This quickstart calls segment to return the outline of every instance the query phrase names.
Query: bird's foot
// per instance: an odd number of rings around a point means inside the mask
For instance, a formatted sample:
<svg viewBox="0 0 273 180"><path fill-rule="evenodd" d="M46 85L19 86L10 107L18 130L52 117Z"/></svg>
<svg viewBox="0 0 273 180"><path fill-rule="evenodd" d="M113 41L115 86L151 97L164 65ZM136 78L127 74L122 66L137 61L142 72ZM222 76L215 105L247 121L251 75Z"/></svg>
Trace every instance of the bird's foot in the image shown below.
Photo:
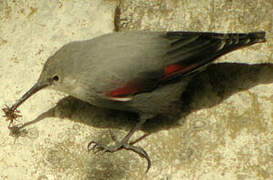
<svg viewBox="0 0 273 180"><path fill-rule="evenodd" d="M110 152L112 153L122 149L130 150L136 153L147 160L147 164L148 162L146 173L147 173L151 166L151 161L148 154L147 153L143 148L136 146L132 145L136 142L130 143L129 144L128 139L129 138L125 137L120 141L119 142L111 130L110 133L112 139L115 143L115 145L109 146L103 144L95 141L91 141L88 145L88 150L93 151L96 153L101 151L104 152Z"/></svg>

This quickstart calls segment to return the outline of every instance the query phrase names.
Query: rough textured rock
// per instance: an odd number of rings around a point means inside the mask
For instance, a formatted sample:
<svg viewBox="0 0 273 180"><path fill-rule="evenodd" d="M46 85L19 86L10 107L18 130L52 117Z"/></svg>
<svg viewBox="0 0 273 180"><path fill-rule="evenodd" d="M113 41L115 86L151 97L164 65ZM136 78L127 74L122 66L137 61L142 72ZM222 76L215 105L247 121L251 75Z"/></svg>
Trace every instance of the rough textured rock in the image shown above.
<svg viewBox="0 0 273 180"><path fill-rule="evenodd" d="M273 93L273 64L265 64L273 62L273 0L234 1L226 0L191 0L122 0L118 2L111 0L77 1L67 0L52 1L46 0L14 1L0 0L0 63L1 99L0 106L14 103L37 79L47 57L64 44L73 40L89 39L100 34L117 30L123 31L134 30L172 30L195 31L232 32L266 31L268 42L236 51L220 58L216 64L209 66L207 70L196 76L182 97L185 107L185 113L175 119L170 120L162 119L147 122L143 128L134 137L139 137L146 133L152 133L138 143L150 154L153 168L145 175L146 161L132 152L122 151L112 154L93 154L87 152L86 145L91 140L98 140L106 143L111 141L107 129L111 128L121 138L135 122L135 117L128 114L100 109L54 91L44 90L40 92L19 108L23 116L17 124L33 120L40 121L27 127L18 138L9 136L8 123L1 116L0 127L0 158L0 179L142 179L273 179ZM114 14L116 14L116 21L114 29ZM119 9L114 11L117 4Z"/></svg>

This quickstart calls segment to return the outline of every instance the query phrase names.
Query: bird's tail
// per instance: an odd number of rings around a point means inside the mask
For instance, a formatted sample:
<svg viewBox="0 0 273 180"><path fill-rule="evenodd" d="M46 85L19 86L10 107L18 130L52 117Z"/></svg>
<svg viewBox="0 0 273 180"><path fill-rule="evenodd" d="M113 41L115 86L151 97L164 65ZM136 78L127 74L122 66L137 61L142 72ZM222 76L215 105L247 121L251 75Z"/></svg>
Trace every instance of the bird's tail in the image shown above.
<svg viewBox="0 0 273 180"><path fill-rule="evenodd" d="M265 36L265 32L253 32L249 33L235 33L219 34L219 38L223 40L222 51L219 51L219 54L222 55L230 51L247 46L248 46L252 45L256 43L261 43L266 41Z"/></svg>
<svg viewBox="0 0 273 180"><path fill-rule="evenodd" d="M259 31L261 32L256 32L244 33L246 34L242 33L236 34L237 33L233 33L227 34L231 37L229 38L236 37L234 38L239 38L239 40L249 39L250 40L249 43L246 44L248 45L256 43L264 42L266 41L265 36L266 33L263 31Z"/></svg>
<svg viewBox="0 0 273 180"><path fill-rule="evenodd" d="M265 36L265 32L238 33L223 33L201 32L168 32L167 35L170 40L172 40L171 47L167 54L168 59L167 65L165 68L165 73L162 79L166 79L171 78L182 75L187 75L198 70L205 65L211 62L217 58L234 50L244 47L249 46L256 43L261 43L266 41Z"/></svg>

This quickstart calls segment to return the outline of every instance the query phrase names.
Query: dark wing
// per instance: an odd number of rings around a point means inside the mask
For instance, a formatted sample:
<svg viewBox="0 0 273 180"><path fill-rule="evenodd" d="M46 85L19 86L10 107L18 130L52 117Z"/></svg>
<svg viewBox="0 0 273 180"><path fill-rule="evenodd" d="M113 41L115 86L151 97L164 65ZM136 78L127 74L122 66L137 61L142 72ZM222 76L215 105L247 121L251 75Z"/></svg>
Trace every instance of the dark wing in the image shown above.
<svg viewBox="0 0 273 180"><path fill-rule="evenodd" d="M155 72L147 72L146 74L142 74L139 79L135 79L128 83L124 86L116 89L108 93L107 97L113 100L122 101L128 101L132 99L132 95L143 92L151 91L156 88L159 83L167 80L172 79L178 76L184 76L192 72L206 64L216 59L216 58L233 50L256 43L265 41L265 32L243 33L228 33L228 34L204 32L167 32L164 37L160 37L168 40L169 44L168 50L163 59L165 64L163 68Z"/></svg>

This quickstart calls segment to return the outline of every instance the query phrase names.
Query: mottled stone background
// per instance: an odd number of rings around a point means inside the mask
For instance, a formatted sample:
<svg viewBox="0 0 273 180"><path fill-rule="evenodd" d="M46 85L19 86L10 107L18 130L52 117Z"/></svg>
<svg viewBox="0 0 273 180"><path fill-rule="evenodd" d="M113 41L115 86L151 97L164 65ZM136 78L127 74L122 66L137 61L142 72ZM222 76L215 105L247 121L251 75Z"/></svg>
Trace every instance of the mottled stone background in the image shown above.
<svg viewBox="0 0 273 180"><path fill-rule="evenodd" d="M22 123L33 120L38 121L27 127L16 139L9 135L8 124L4 117L0 117L0 179L148 179L273 179L273 63L273 37L273 0L267 0L129 0L85 0L81 1L71 0L0 0L0 100L0 106L11 105L27 90L35 83L46 59L65 43L75 40L89 39L104 33L115 31L142 30L172 30L195 31L234 32L266 31L267 42L236 51L218 59L216 64L209 66L207 70L195 77L182 97L184 104L184 113L175 120L160 119L147 122L142 130L135 134L134 139L146 133L151 134L137 143L150 154L153 168L145 175L146 161L132 152L122 151L112 154L88 153L86 147L90 140L97 140L106 143L112 142L107 130L111 128L120 138L135 124L135 118L128 114L99 109L53 90L44 90L35 95L19 108L23 116L17 123Z"/></svg>

